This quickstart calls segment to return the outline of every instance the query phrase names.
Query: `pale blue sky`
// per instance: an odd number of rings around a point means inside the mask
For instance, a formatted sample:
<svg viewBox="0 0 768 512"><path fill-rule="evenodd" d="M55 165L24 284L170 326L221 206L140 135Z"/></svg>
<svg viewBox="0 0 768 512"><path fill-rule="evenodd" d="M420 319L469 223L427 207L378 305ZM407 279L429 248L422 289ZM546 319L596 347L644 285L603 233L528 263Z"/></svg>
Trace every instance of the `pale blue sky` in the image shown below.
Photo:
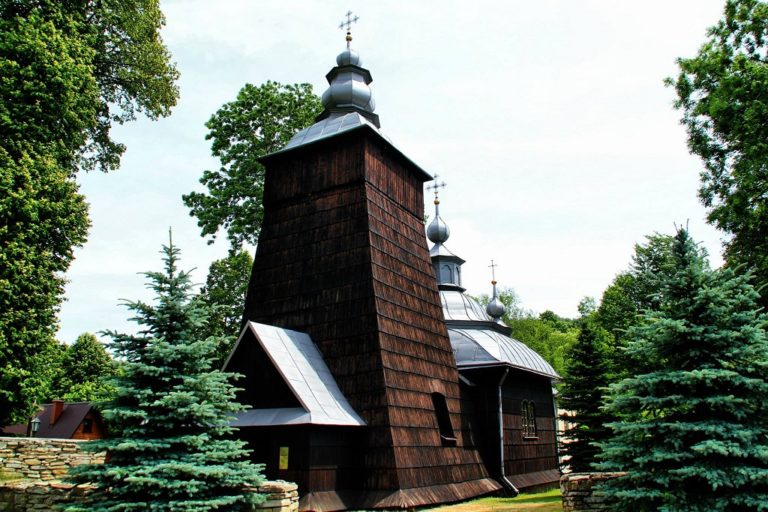
<svg viewBox="0 0 768 512"><path fill-rule="evenodd" d="M157 122L142 120L114 129L114 136L129 147L118 172L84 175L79 180L91 206L93 226L68 275L67 300L61 311L60 340L71 343L82 331L135 330L119 299L149 299L141 272L161 268L159 250L171 225L185 268L197 267L195 280L204 281L209 262L226 254L226 242L207 245L180 198L197 187L202 170L217 166L205 139L205 121L247 82L310 82L318 95L326 88L324 78L344 45L344 34L337 27L348 8L360 15L352 43L375 78L372 87L383 131L419 165L449 182L442 196L441 213L453 232L446 246L465 259L464 284L473 295L490 292L489 259L496 260L499 285L515 288L526 308L572 316L581 297L598 296L618 272L627 267L635 243L654 231L671 233L674 223L686 223L720 265L720 234L704 222L705 211L696 198L700 161L688 154L678 113L671 108L675 93L662 85L662 79L675 73L675 57L693 55L721 13L723 0L695 0L628 2L579 0L439 2L336 1L169 0L161 3L169 21L163 34L181 73L181 98L171 117Z"/></svg>

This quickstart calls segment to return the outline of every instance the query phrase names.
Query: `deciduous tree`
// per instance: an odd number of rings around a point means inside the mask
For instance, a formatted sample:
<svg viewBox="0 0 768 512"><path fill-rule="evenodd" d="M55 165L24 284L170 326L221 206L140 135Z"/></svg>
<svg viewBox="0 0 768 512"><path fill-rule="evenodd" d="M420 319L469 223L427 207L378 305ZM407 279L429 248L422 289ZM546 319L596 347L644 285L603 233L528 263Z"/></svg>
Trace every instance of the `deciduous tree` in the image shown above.
<svg viewBox="0 0 768 512"><path fill-rule="evenodd" d="M282 148L296 132L312 124L322 109L320 98L313 94L311 84L282 85L276 82L269 81L259 86L246 84L239 92L235 100L224 105L205 123L209 131L205 139L211 140L212 155L221 160L221 167L216 171L204 170L200 183L207 187L207 192L192 192L182 197L185 205L190 208L190 215L196 217L201 230L201 235L210 237L211 244L221 228L225 230L233 250L239 249L243 243L256 244L263 217L263 204L264 168L257 160L261 157Z"/></svg>
<svg viewBox="0 0 768 512"><path fill-rule="evenodd" d="M152 117L167 115L176 98L175 80L177 73L157 32L164 21L157 0L119 0L87 1L19 0L0 2L0 424L26 420L41 392L37 361L54 341L57 313L62 299L65 273L73 259L73 250L85 242L89 225L87 205L73 178L78 168L116 169L123 147L108 136L111 123L131 120L138 111Z"/></svg>
<svg viewBox="0 0 768 512"><path fill-rule="evenodd" d="M730 265L744 265L753 271L758 285L768 283L768 147L768 61L768 4L761 0L727 0L723 18L708 30L708 38L695 57L678 59L680 72L676 78L667 78L667 83L675 88L678 98L674 106L683 112L681 123L687 127L689 150L701 158L704 164L699 195L704 205L709 209L708 220L726 233L726 258ZM768 305L768 295L764 294L762 305Z"/></svg>
<svg viewBox="0 0 768 512"><path fill-rule="evenodd" d="M245 299L253 260L248 251L243 249L238 252L232 253L225 258L214 261L210 266L205 286L201 289L199 297L210 310L209 318L199 333L201 337L215 336L222 341L217 350L217 363L220 367L227 357L240 330Z"/></svg>
<svg viewBox="0 0 768 512"><path fill-rule="evenodd" d="M63 399L67 401L89 401L94 402L108 399L115 391L109 380L116 375L116 364L106 350L103 344L92 333L84 333L79 336L75 342L67 348L61 359L61 370L58 382L54 382L52 399Z"/></svg>

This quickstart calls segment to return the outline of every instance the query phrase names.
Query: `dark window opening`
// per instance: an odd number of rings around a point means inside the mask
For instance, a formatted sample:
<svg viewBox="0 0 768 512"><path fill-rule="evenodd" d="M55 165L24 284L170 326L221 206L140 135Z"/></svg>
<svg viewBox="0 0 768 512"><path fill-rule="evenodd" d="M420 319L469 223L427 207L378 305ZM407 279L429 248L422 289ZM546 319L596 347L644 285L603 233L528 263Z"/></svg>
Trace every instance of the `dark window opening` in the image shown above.
<svg viewBox="0 0 768 512"><path fill-rule="evenodd" d="M442 394L436 392L431 394L433 404L437 420L441 441L443 446L456 446L457 442L451 423L450 417L445 398Z"/></svg>
<svg viewBox="0 0 768 512"><path fill-rule="evenodd" d="M454 283L453 277L453 273L451 267L448 265L443 265L441 271L441 282L444 283Z"/></svg>
<svg viewBox="0 0 768 512"><path fill-rule="evenodd" d="M93 425L93 420L89 418L87 418L83 420L82 425L82 432L85 433L92 433Z"/></svg>
<svg viewBox="0 0 768 512"><path fill-rule="evenodd" d="M524 438L534 438L537 436L536 427L536 422L535 405L533 401L524 400L521 404L522 430L522 434Z"/></svg>

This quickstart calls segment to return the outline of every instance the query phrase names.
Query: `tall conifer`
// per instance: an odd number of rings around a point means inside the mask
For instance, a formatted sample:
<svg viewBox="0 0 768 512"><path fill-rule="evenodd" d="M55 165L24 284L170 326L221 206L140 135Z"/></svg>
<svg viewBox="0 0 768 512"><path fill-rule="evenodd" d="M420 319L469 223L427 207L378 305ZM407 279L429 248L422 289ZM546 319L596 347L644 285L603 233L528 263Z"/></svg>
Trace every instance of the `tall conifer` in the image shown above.
<svg viewBox="0 0 768 512"><path fill-rule="evenodd" d="M659 307L645 314L641 323L632 330L633 339L627 349L633 359L645 361L642 373L612 385L608 411L621 420L610 425L615 435L602 445L604 461L601 469L627 471L626 475L611 481L605 487L606 496L616 502L616 509L639 511L739 511L768 510L768 342L764 328L766 317L758 312L758 294L745 276L738 276L730 269L711 271L686 231L678 230L673 247L675 271L662 283Z"/></svg>
<svg viewBox="0 0 768 512"><path fill-rule="evenodd" d="M147 272L148 285L156 294L155 304L131 301L127 304L142 329L137 335L107 333L113 338L112 349L124 368L116 380L117 396L103 411L110 429L111 438L90 443L90 450L108 450L106 464L82 466L73 469L72 479L79 483L90 482L96 486L84 508L75 507L68 510L111 511L183 511L238 510L246 503L258 501L261 496L242 490L247 485L259 485L261 467L247 461L248 452L242 442L232 439L233 430L228 424L229 419L242 408L235 400L235 389L228 381L234 376L211 368L218 340L212 337L200 341L193 336L206 320L206 309L200 302L191 300L192 286L189 273L177 269L179 250L171 244L163 247L165 272Z"/></svg>
<svg viewBox="0 0 768 512"><path fill-rule="evenodd" d="M607 425L610 417L602 408L604 404L603 397L609 382L610 365L607 357L604 338L608 335L594 323L593 314L582 318L580 334L569 355L566 376L559 400L559 407L567 412L560 417L567 422L560 454L567 457L565 464L574 472L584 472L592 470L599 448L594 444L605 440L608 434Z"/></svg>

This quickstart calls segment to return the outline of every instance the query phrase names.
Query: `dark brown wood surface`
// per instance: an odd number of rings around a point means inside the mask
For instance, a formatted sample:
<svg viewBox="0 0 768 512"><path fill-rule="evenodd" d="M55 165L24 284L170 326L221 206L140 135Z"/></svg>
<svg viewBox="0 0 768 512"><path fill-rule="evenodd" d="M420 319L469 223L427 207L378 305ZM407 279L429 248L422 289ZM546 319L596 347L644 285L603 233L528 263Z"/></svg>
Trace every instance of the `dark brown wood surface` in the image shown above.
<svg viewBox="0 0 768 512"><path fill-rule="evenodd" d="M266 161L265 214L246 301L244 319L285 327L308 333L318 346L344 395L368 424L358 448L363 457L362 488L367 491L440 487L443 502L452 485L488 478L479 453L465 442L457 371L442 315L442 309L424 235L422 177L384 140L367 130L358 130ZM431 393L444 395L453 429L457 434L456 446L448 446L440 436ZM332 470L321 471L312 464L312 475L306 479L307 490L324 490L333 484ZM499 486L486 481L474 486L485 491ZM428 500L429 492L418 495Z"/></svg>

